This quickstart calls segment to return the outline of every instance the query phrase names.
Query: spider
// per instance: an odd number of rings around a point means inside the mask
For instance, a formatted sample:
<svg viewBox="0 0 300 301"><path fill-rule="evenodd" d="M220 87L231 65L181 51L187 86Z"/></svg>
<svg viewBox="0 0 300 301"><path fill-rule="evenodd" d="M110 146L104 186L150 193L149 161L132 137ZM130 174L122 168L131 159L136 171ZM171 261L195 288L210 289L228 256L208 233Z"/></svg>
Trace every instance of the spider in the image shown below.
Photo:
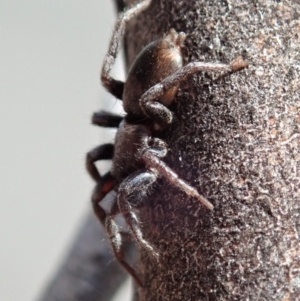
<svg viewBox="0 0 300 301"><path fill-rule="evenodd" d="M92 202L95 213L105 228L113 249L116 258L133 277L139 285L143 285L134 269L125 261L122 249L122 235L114 218L118 213L122 215L134 239L140 247L145 249L153 256L159 259L159 254L151 244L144 239L135 210L145 203L148 194L158 178L162 176L174 186L185 192L189 196L196 198L209 209L213 210L213 205L168 167L162 160L167 154L167 146L165 142L154 136L156 132L165 128L173 122L173 113L167 108L172 102L181 82L185 80L189 75L199 71L210 71L217 72L238 70L246 66L245 62L239 57L229 64L224 64L197 62L192 62L184 66L181 51L186 36L184 32L177 33L173 28L161 38L152 42L142 50L135 60L130 69L125 83L114 79L109 74L121 46L121 42L124 35L126 22L150 6L151 0L144 0L134 5L121 15L116 23L108 51L103 64L101 75L102 84L113 96L123 100L123 106L126 113L125 117L102 111L95 113L92 118L92 123L102 127L118 127L115 139L115 144L106 144L98 146L87 154L86 165L88 172L96 182L96 186L92 195ZM102 177L94 164L97 160L112 159L112 166L110 171ZM105 195L111 191L117 192L112 198L112 204L108 213L99 205Z"/></svg>

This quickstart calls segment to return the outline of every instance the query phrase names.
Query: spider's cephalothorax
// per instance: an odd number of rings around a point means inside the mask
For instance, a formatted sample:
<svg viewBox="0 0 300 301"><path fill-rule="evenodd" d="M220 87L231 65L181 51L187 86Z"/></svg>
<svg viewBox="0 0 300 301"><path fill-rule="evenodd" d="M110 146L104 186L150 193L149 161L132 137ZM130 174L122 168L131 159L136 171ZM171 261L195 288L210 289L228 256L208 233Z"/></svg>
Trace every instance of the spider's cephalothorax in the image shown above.
<svg viewBox="0 0 300 301"><path fill-rule="evenodd" d="M165 106L167 106L171 103L178 88L178 83L171 88L165 91L156 99L158 102L153 107L153 102L144 101L140 101L142 95L150 88L178 70L183 65L181 51L185 37L185 34L181 32L178 34L175 30L171 29L169 33L164 37L151 43L141 51L135 60L129 71L127 80L124 86L123 97L122 97L124 109L128 114L132 114L136 116L147 116L151 118L151 111L158 111L157 105L160 104L163 111ZM165 123L170 121L163 118L160 122Z"/></svg>
<svg viewBox="0 0 300 301"><path fill-rule="evenodd" d="M135 209L144 204L151 188L159 177L163 177L188 195L197 199L209 209L213 209L212 204L199 194L196 190L183 180L161 160L167 153L167 147L164 141L155 137L155 130L162 130L172 122L173 116L168 107L172 102L180 83L190 75L198 71L212 71L216 72L238 70L248 65L239 57L230 64L224 64L197 62L192 62L183 66L181 50L186 35L182 32L178 33L172 28L164 37L151 43L141 51L130 68L127 79L125 83L113 79L109 74L118 52L125 30L125 22L149 6L152 0L144 0L135 5L120 16L115 26L109 49L104 62L101 75L102 83L109 92L118 98L123 100L123 106L127 115L123 118L114 114L102 111L95 113L92 119L92 123L103 127L118 127L114 145L110 144L101 145L88 153L86 163L88 171L97 184L92 196L92 201L95 213L104 226L111 241L116 258L141 286L142 284L132 267L125 262L122 250L122 236L114 219L117 214L121 214L125 220L133 237L140 247L145 248L153 256L159 258L159 253L145 240L141 231ZM112 167L110 172L105 175L101 176L95 164L97 160L112 159ZM110 190L116 191L111 208L108 213L101 207L100 202Z"/></svg>

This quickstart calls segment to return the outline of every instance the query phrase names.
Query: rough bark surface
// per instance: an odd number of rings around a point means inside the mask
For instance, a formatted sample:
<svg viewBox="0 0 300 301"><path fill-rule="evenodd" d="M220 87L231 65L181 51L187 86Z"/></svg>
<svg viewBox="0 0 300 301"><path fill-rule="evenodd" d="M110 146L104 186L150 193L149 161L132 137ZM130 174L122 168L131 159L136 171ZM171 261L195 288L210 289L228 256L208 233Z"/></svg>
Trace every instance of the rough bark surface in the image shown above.
<svg viewBox="0 0 300 301"><path fill-rule="evenodd" d="M161 180L151 196L147 205L139 211L145 236L160 252L163 261L160 265L150 256L143 251L139 269L146 286L137 290L135 299L139 301L178 300L232 301L237 300L298 301L300 297L300 207L299 202L300 162L300 90L300 1L243 0L235 1L154 0L148 11L140 15L127 27L126 52L129 65L143 46L162 35L171 28L187 33L184 62L197 60L223 62L229 62L237 56L243 54L250 64L249 68L237 73L220 76L216 74L196 74L182 84L172 108L177 118L175 124L159 135L168 142L170 150L166 161L180 176L198 189L215 207L214 212L209 212L199 204ZM76 239L69 255L41 300L109 300L119 283L125 278L114 260L107 266L110 252L104 244L101 248L98 243L104 237L100 226L93 218L89 218Z"/></svg>
<svg viewBox="0 0 300 301"><path fill-rule="evenodd" d="M244 300L289 301L300 300L300 216L299 194L300 190L300 77L300 1L242 0L183 1L165 0L153 0L149 9L138 16L127 27L126 41L129 66L143 46L162 35L171 28L185 32L187 36L184 62L196 61L219 62L227 63L241 54L249 61L249 68L232 74L196 74L183 83L172 108L176 117L175 124L158 135L168 143L170 149L166 161L180 176L191 184L216 207L211 213L194 200L169 185L162 179L151 195L148 204L139 211L146 239L158 249L164 262L160 264L141 249L142 259L139 268L146 286L138 289L135 299L139 301L177 300L192 301L199 300L224 301Z"/></svg>

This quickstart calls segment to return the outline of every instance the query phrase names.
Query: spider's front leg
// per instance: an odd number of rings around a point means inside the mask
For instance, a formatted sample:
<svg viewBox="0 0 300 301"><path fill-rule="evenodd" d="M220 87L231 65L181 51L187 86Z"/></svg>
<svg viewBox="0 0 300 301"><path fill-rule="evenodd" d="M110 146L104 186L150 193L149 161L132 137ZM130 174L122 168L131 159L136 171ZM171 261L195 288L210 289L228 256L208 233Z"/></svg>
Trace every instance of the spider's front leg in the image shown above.
<svg viewBox="0 0 300 301"><path fill-rule="evenodd" d="M124 87L124 82L114 79L109 75L118 53L120 50L124 35L126 22L134 17L149 6L152 0L144 0L134 5L125 12L121 13L115 25L113 34L110 43L108 51L105 57L101 73L101 80L105 88L113 95L119 99L123 99L122 98Z"/></svg>
<svg viewBox="0 0 300 301"><path fill-rule="evenodd" d="M202 62L193 62L179 69L173 74L167 77L160 82L149 89L141 96L140 101L140 106L144 113L156 123L160 128L164 128L172 122L173 118L172 112L164 105L164 99L168 94L172 94L172 90L177 89L181 82L185 80L189 76L197 72L202 71L220 72L227 71L235 71L239 70L248 66L248 63L239 56L229 64L208 63Z"/></svg>

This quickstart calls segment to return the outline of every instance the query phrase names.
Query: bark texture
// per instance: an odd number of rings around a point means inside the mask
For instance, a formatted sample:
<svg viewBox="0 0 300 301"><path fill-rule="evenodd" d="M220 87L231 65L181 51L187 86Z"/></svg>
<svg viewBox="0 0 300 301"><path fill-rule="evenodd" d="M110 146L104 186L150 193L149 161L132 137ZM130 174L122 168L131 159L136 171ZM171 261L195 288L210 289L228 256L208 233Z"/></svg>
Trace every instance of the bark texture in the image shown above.
<svg viewBox="0 0 300 301"><path fill-rule="evenodd" d="M184 58L186 63L195 60L223 62L229 62L242 53L250 65L248 69L232 74L196 74L182 84L172 108L176 117L175 124L158 135L169 144L170 149L166 161L181 177L197 188L199 192L215 205L215 210L211 212L162 180L153 192L147 206L139 210L145 236L160 252L163 262L159 264L142 250L139 268L146 287L137 289L135 299L139 301L178 300L189 301L232 301L236 300L285 301L300 301L300 243L299 239L300 145L300 45L300 1L242 0L207 1L201 0L153 0L150 8L129 24L125 43L128 66L143 47L172 28L185 32L187 36ZM118 285L125 278L114 260L107 267L110 252L105 245L99 245L104 235L98 222L89 216L63 265L41 300L109 300Z"/></svg>
<svg viewBox="0 0 300 301"><path fill-rule="evenodd" d="M182 300L186 301L205 300L232 301L236 300L285 301L300 300L300 216L299 194L300 190L300 79L300 5L299 1L243 0L180 1L168 0L153 0L151 7L130 23L126 32L127 61L129 65L144 46L172 28L187 33L184 61L228 62L242 54L249 62L249 68L232 74L196 74L183 83L172 108L177 119L172 126L158 135L168 143L170 149L166 161L180 176L193 186L216 207L211 213L194 200L172 187L163 178L150 197L149 204L139 211L146 239L158 249L163 260L160 264L141 249L141 262L139 268L146 286L138 289L135 297L137 301Z"/></svg>

